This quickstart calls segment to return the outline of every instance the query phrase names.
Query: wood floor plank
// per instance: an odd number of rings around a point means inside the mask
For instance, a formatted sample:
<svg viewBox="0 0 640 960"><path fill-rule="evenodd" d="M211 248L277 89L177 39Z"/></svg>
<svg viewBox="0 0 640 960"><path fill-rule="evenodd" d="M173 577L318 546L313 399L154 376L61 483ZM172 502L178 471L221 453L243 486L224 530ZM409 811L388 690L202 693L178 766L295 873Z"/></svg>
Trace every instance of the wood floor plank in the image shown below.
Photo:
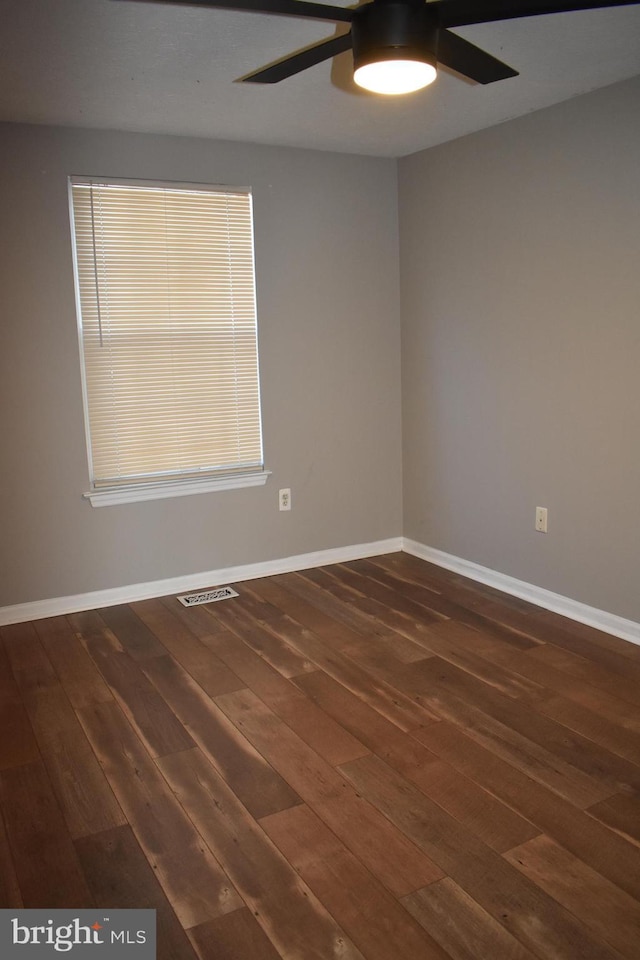
<svg viewBox="0 0 640 960"><path fill-rule="evenodd" d="M341 769L361 792L416 843L471 897L529 949L543 960L551 956L558 959L597 958L612 960L616 955L611 949L591 935L573 916L534 884L522 877L496 853L485 845L469 831L450 817L378 758L370 756L343 765Z"/></svg>
<svg viewBox="0 0 640 960"><path fill-rule="evenodd" d="M452 592L458 594L462 591L467 593L469 607L487 619L508 627L533 641L534 645L546 642L546 629L540 625L536 617L540 608L529 602L517 597L505 595L496 589L477 582L470 582L458 576L452 583ZM450 593L447 585L444 590L447 595ZM467 601L463 601L463 605L467 605Z"/></svg>
<svg viewBox="0 0 640 960"><path fill-rule="evenodd" d="M536 702L549 695L545 687L484 658L468 646L461 645L458 638L452 639L446 637L445 631L452 621L448 621L424 633L419 640L427 654L437 657L509 697L527 702ZM477 636L478 631L472 631L467 629Z"/></svg>
<svg viewBox="0 0 640 960"><path fill-rule="evenodd" d="M536 616L537 608L523 601L519 605L505 604L504 599L499 593L495 592L482 596L473 604L473 609L490 621L503 624L511 629L522 633L530 642L529 648L533 650L536 646L545 644L550 638L547 626L540 622Z"/></svg>
<svg viewBox="0 0 640 960"><path fill-rule="evenodd" d="M183 926L190 927L236 909L242 905L237 893L193 826L122 713L116 703L103 703L84 708L79 714L84 728L121 806L137 838Z"/></svg>
<svg viewBox="0 0 640 960"><path fill-rule="evenodd" d="M106 626L101 617L92 613L74 614L71 619L93 660L120 706L153 757L194 747L194 741L140 667L147 661L136 662L121 648L120 637ZM167 660L167 651L161 646L163 659Z"/></svg>
<svg viewBox="0 0 640 960"><path fill-rule="evenodd" d="M158 600L148 600L130 604L131 608L160 641L166 649L175 659L211 697L240 689L246 685L215 654L212 650L195 637L169 609Z"/></svg>
<svg viewBox="0 0 640 960"><path fill-rule="evenodd" d="M510 596L477 581L473 581L434 565L416 561L419 565L407 570L403 561L398 570L390 563L380 565L377 557L374 564L383 566L397 579L415 582L434 590L466 611L466 616L459 616L449 607L452 621L467 625L509 645L515 650L531 649L543 642L537 635L531 614L539 609L532 604L514 596Z"/></svg>
<svg viewBox="0 0 640 960"><path fill-rule="evenodd" d="M200 960L280 960L281 956L261 928L248 908L244 907L217 919L190 929L189 936L197 951Z"/></svg>
<svg viewBox="0 0 640 960"><path fill-rule="evenodd" d="M572 630L568 630L561 626L561 618L550 618L542 616L542 612L538 611L528 619L534 624L538 636L545 641L546 645L572 653L616 675L627 678L637 684L640 679L640 658L635 654L624 656L619 652L624 642L611 637L603 644L599 638L606 638L606 634L595 632L587 637L588 627L580 633L579 624ZM617 649L613 649L614 644Z"/></svg>
<svg viewBox="0 0 640 960"><path fill-rule="evenodd" d="M76 840L75 847L85 876L97 905L105 909L152 909L156 911L156 934L157 960L195 960L196 955L149 863L128 825L114 828Z"/></svg>
<svg viewBox="0 0 640 960"><path fill-rule="evenodd" d="M437 593L448 597L467 609L474 610L482 605L485 600L499 601L501 616L513 610L523 613L539 609L532 604L512 595L507 595L488 585L477 581L473 581L451 571L403 552L383 555L370 558L371 563L402 580L419 584Z"/></svg>
<svg viewBox="0 0 640 960"><path fill-rule="evenodd" d="M91 646L92 653L119 704L145 744L152 756L160 756L194 747L194 741L148 678L124 652L98 653L95 646ZM157 659L170 660L166 658L153 658L154 664Z"/></svg>
<svg viewBox="0 0 640 960"><path fill-rule="evenodd" d="M302 806L263 819L260 824L311 889L328 908L354 942L370 960L387 960L394 955L410 960L450 960L447 956L376 879L363 866L308 807Z"/></svg>
<svg viewBox="0 0 640 960"><path fill-rule="evenodd" d="M48 658L32 623L20 623L0 628L0 634L18 687L21 693L29 693L57 685L59 681L51 663Z"/></svg>
<svg viewBox="0 0 640 960"><path fill-rule="evenodd" d="M522 644L517 645L512 642L487 631L481 626L473 626L450 619L437 624L430 628L429 639L434 635L447 642L454 651L460 648L506 670L509 676L514 674L523 677L531 683L530 691L523 691L529 700L535 701L547 685L535 677L523 672L518 673L513 666L524 659L523 654L532 649L536 649L543 644L523 635ZM516 698L523 698L516 691Z"/></svg>
<svg viewBox="0 0 640 960"><path fill-rule="evenodd" d="M191 734L193 738L251 813L257 817L281 810L300 802L299 796L251 745L238 729L228 721L224 714L185 671L169 658L164 657L146 661L145 670L159 691Z"/></svg>
<svg viewBox="0 0 640 960"><path fill-rule="evenodd" d="M371 558L370 562L401 579L420 584L455 601L466 608L473 610L483 605L486 601L497 602L500 607L500 616L514 611L521 615L541 609L532 603L514 595L506 594L491 586L476 580L472 580L455 572L407 553L394 553Z"/></svg>
<svg viewBox="0 0 640 960"><path fill-rule="evenodd" d="M285 615L281 621L274 621L269 624L269 630L275 631L302 655L313 669L321 668L345 687L353 692L402 729L408 730L436 717L425 708L420 707L411 698L392 688L388 683L374 676L360 665L332 649L327 649L326 645L311 631Z"/></svg>
<svg viewBox="0 0 640 960"><path fill-rule="evenodd" d="M367 646L362 641L362 634L341 622L339 615L329 616L321 608L316 594L311 594L294 579L282 577L262 581L255 587L277 604L286 616L300 624L338 653L348 648L362 655L367 653ZM382 604L372 610L371 605L376 603L369 597L361 595L349 604L370 620L374 619L387 631L386 636L398 635L399 650L406 650L406 644L411 643L413 652L412 659L417 655L414 646L415 635L426 629L424 616L420 622L414 617L390 609ZM399 658L387 649L387 663L391 665ZM374 638L380 644L385 634L378 633ZM331 577L336 570L329 566L327 570Z"/></svg>
<svg viewBox="0 0 640 960"><path fill-rule="evenodd" d="M338 680L321 670L295 678L295 684L337 722L371 750L376 750L387 736L393 736L400 728L383 714L373 707L370 701L366 702L351 690L341 685Z"/></svg>
<svg viewBox="0 0 640 960"><path fill-rule="evenodd" d="M446 611L438 608L445 605L444 599L434 591L426 590L420 594L422 603L388 586L384 581L387 574L380 568L365 560L342 564L331 565L327 567L329 572L343 579L345 583L366 597L379 602L390 609L403 614L424 624L434 623L450 615Z"/></svg>
<svg viewBox="0 0 640 960"><path fill-rule="evenodd" d="M0 633L0 703L15 703L20 702L21 697L19 689L11 667L11 663L6 652L5 646Z"/></svg>
<svg viewBox="0 0 640 960"><path fill-rule="evenodd" d="M512 594L506 594L498 589L487 584L470 580L461 575L454 574L450 582L451 587L454 593L463 592L467 597L465 604L491 618L504 623L533 637L535 632L530 626L529 621L533 615L540 612L540 607L531 602ZM445 581L447 585L444 590L449 591L449 582Z"/></svg>
<svg viewBox="0 0 640 960"><path fill-rule="evenodd" d="M127 604L102 608L98 612L104 622L117 636L122 647L134 661L141 661L166 654L166 650L145 624L139 619Z"/></svg>
<svg viewBox="0 0 640 960"><path fill-rule="evenodd" d="M389 648L389 644L382 642L380 638L372 637L356 644L348 643L341 646L340 655L360 668L365 670L367 674L386 685L393 678L399 662L397 656ZM423 651L423 659L429 656L428 651ZM411 708L415 711L415 705Z"/></svg>
<svg viewBox="0 0 640 960"><path fill-rule="evenodd" d="M391 737L386 737L375 750L376 754L448 813L467 827L486 844L500 853L537 835L540 830L503 803L428 750L411 735L398 734Z"/></svg>
<svg viewBox="0 0 640 960"><path fill-rule="evenodd" d="M333 597L351 605L353 601L362 597L361 593L343 582L335 576L325 566L297 571L297 575L303 577L306 581L327 592ZM382 635L386 634L386 627L379 623L374 625L372 629ZM361 616L357 613L358 619Z"/></svg>
<svg viewBox="0 0 640 960"><path fill-rule="evenodd" d="M211 616L208 609L209 605L198 605L186 607L174 596L165 596L157 599L195 636L201 640L211 635L221 628L219 623Z"/></svg>
<svg viewBox="0 0 640 960"><path fill-rule="evenodd" d="M396 552L370 557L369 562L401 579L420 584L435 592L453 596L459 595L464 598L465 605L470 606L480 597L485 597L488 590L492 597L498 592L482 583L464 578L455 572L406 552ZM499 594L508 602L520 602L515 597Z"/></svg>
<svg viewBox="0 0 640 960"><path fill-rule="evenodd" d="M425 564L406 555L393 555L386 559L391 566L399 565L402 571L409 560L420 565L412 567L411 576L420 580L424 575L427 584L440 583L443 591L452 596L460 592L470 598L474 594L481 599L474 601L468 599L465 603L490 618L502 622L532 637L539 643L553 643L558 638L558 646L562 646L567 634L571 634L574 641L581 638L596 646L632 660L640 661L640 647L588 625L568 618L517 597L505 594L496 589L475 581L471 581L430 564ZM377 562L386 558L375 558Z"/></svg>
<svg viewBox="0 0 640 960"><path fill-rule="evenodd" d="M500 960L533 960L535 956L450 878L446 878L402 899L402 903L406 908L442 946L453 960L477 960L494 956Z"/></svg>
<svg viewBox="0 0 640 960"><path fill-rule="evenodd" d="M626 837L640 844L640 796L636 794L620 794L603 801L588 808L588 812L599 820Z"/></svg>
<svg viewBox="0 0 640 960"><path fill-rule="evenodd" d="M358 645L362 641L363 634L333 615L335 608L339 605L340 601L333 601L329 594L326 607L316 606L313 601L316 596L311 586L305 586L304 582L299 582L295 574L285 574L269 578L268 585L262 581L254 586L254 590L260 591L268 590L268 595L275 604L292 619L323 640L327 647L339 652L348 644Z"/></svg>
<svg viewBox="0 0 640 960"><path fill-rule="evenodd" d="M343 960L363 960L362 955L315 896L248 813L200 750L195 750L159 759L158 764L208 845L222 864L270 941L284 960L326 960L333 957Z"/></svg>
<svg viewBox="0 0 640 960"><path fill-rule="evenodd" d="M571 632L576 638L582 638L632 660L640 661L640 645L629 642L619 637L602 631L585 623L580 622L542 608L534 607L534 616L538 622L550 625L555 629L559 629L565 632Z"/></svg>
<svg viewBox="0 0 640 960"><path fill-rule="evenodd" d="M621 789L640 790L640 767L603 747L596 741L552 719L550 715L554 710L554 698L546 698L537 711L530 710L527 705L511 700L450 664L444 665L435 658L419 666L421 676L437 677L439 686L444 685L455 694L464 695L485 713L542 748L552 752L556 758L575 767L612 794ZM568 704L564 711L566 718L574 717L574 726L578 724L575 718L581 714ZM589 724L588 714L582 714L582 726L589 726L589 733L597 733L596 724ZM562 713L562 707L556 702L556 713ZM601 724L601 732L606 730L606 724ZM621 735L619 745L624 740Z"/></svg>
<svg viewBox="0 0 640 960"><path fill-rule="evenodd" d="M125 824L126 820L117 802L64 690L60 685L33 693L26 698L27 709L51 782L70 834L73 839Z"/></svg>
<svg viewBox="0 0 640 960"><path fill-rule="evenodd" d="M94 703L112 700L112 695L93 661L72 628L70 623L66 617L60 616L36 621L34 626L40 640L73 706L78 709Z"/></svg>
<svg viewBox="0 0 640 960"><path fill-rule="evenodd" d="M220 657L245 683L267 705L312 748L330 764L337 764L364 754L368 752L366 747L321 709L295 685L280 674L241 640L230 633L210 639L210 643Z"/></svg>
<svg viewBox="0 0 640 960"><path fill-rule="evenodd" d="M623 671L619 672L609 670L606 665L595 662L582 654L587 652L578 644L570 650L559 647L551 643L547 643L527 652L527 656L537 660L592 684L606 693L628 702L636 707L640 704L640 685L635 677L631 677ZM620 656L623 665L630 662Z"/></svg>
<svg viewBox="0 0 640 960"><path fill-rule="evenodd" d="M269 601L255 593L252 588L255 581L253 579L236 585L236 589L239 594L237 599L239 607L255 621L266 623L273 619L278 619L281 615L281 611Z"/></svg>
<svg viewBox="0 0 640 960"><path fill-rule="evenodd" d="M494 794L537 826L546 834L636 899L640 898L640 878L637 847L622 838L597 820L510 765L500 757L471 740L460 729L444 722L418 731L414 734L432 751Z"/></svg>
<svg viewBox="0 0 640 960"><path fill-rule="evenodd" d="M531 638L524 636L520 631L485 616L443 595L417 584L412 584L393 575L386 573L369 560L354 561L349 566L349 574L350 582L355 584L355 577L360 576L363 590L366 594L401 612L411 613L425 622L425 610L430 617L436 615L440 618L445 617L483 630L489 634L513 644L514 648L521 648L524 643L531 644Z"/></svg>
<svg viewBox="0 0 640 960"><path fill-rule="evenodd" d="M481 629L450 619L431 626L429 633L448 641L454 647L461 647L511 671L512 664L521 661L524 653L541 645L532 641L523 647L516 647L511 643L490 634ZM544 682L537 685L544 687Z"/></svg>
<svg viewBox="0 0 640 960"><path fill-rule="evenodd" d="M76 853L43 763L40 761L0 772L0 801L4 815L8 839L25 908L91 908L94 903L77 858Z"/></svg>
<svg viewBox="0 0 640 960"><path fill-rule="evenodd" d="M342 776L313 751L249 690L221 696L216 700L228 716L302 797L343 841L393 893L400 896L440 877L440 870L374 809L360 798Z"/></svg>
<svg viewBox="0 0 640 960"><path fill-rule="evenodd" d="M325 578L318 583L318 571L309 570L294 574L290 574L279 577L277 581L288 590L356 633L359 637L348 636L343 644L343 651L355 656L359 653L366 654L369 644L388 654L391 662L411 662L423 657L424 653L420 646L413 641L383 625L373 617L366 614L354 605L353 598L349 602L333 595L332 590L334 586L339 590L341 583L322 570Z"/></svg>
<svg viewBox="0 0 640 960"><path fill-rule="evenodd" d="M360 595L350 603L362 613L385 628L413 643L420 643L421 637L427 635L433 627L447 621L446 617L436 614L425 617L412 615L392 609L381 602L371 597ZM330 568L332 577L338 578L340 569Z"/></svg>
<svg viewBox="0 0 640 960"><path fill-rule="evenodd" d="M640 709L582 679L543 662L540 658L529 657L478 631L451 620L433 627L432 631L479 653L486 659L508 669L512 672L528 678L547 690L595 711L625 729L640 733Z"/></svg>
<svg viewBox="0 0 640 960"><path fill-rule="evenodd" d="M0 729L3 733L0 737L0 770L40 761L40 754L26 710L1 635L0 636Z"/></svg>
<svg viewBox="0 0 640 960"><path fill-rule="evenodd" d="M439 866L402 833L399 829L363 798L351 791L342 797L318 801L310 805L322 820L345 845L394 896L399 897L441 878L443 874Z"/></svg>
<svg viewBox="0 0 640 960"><path fill-rule="evenodd" d="M475 705L475 690L469 695L466 679L457 677L455 683L447 682L448 666L438 659L433 667L429 660L415 666L410 674L405 674L397 681L405 691L409 690L425 701L428 707L439 712L440 716L463 729L478 743L515 766L527 775L547 786L580 808L584 808L616 792L616 785L607 782L603 784L542 745L532 740Z"/></svg>
<svg viewBox="0 0 640 960"><path fill-rule="evenodd" d="M461 782L459 773L446 763L441 762L431 766L427 772L414 770L408 778L420 788L422 792L471 830L489 846L499 852L509 849L521 836L535 837L539 829L466 778Z"/></svg>
<svg viewBox="0 0 640 960"><path fill-rule="evenodd" d="M580 919L584 925L630 960L637 958L640 941L640 904L636 901L546 836L542 835L504 854L506 859Z"/></svg>
<svg viewBox="0 0 640 960"><path fill-rule="evenodd" d="M480 619L472 613L473 607L468 608L465 623L452 619L444 614L429 610L427 619L415 617L411 618L405 614L391 609L381 602L370 597L367 597L360 601L356 601L360 609L382 619L387 625L394 625L397 631L403 633L419 642L422 636L428 636L433 629L437 632L447 624L453 623L484 634L512 651L527 650L535 647L539 643L532 637L524 634L506 624L499 623L489 618ZM437 602L442 605L441 599Z"/></svg>
<svg viewBox="0 0 640 960"><path fill-rule="evenodd" d="M274 620L269 620L268 624L257 621L240 606L222 605L210 615L218 624L218 632L222 626L235 634L253 649L275 669L286 678L293 677L314 669L314 665L306 655L288 643L279 633L269 629Z"/></svg>
<svg viewBox="0 0 640 960"><path fill-rule="evenodd" d="M215 702L229 720L284 778L303 800L316 799L329 799L342 796L347 786L343 777L299 737L249 689L217 697Z"/></svg>
<svg viewBox="0 0 640 960"><path fill-rule="evenodd" d="M538 706L538 712L597 744L605 750L637 766L640 762L640 738L636 733L629 731L586 707L560 696L548 696ZM618 769L621 777L625 768L621 765ZM634 788L639 788L637 783Z"/></svg>
<svg viewBox="0 0 640 960"><path fill-rule="evenodd" d="M0 908L20 908L24 906L9 844L3 817L0 815Z"/></svg>
<svg viewBox="0 0 640 960"><path fill-rule="evenodd" d="M0 770L16 767L40 760L40 754L27 713L21 701L0 700L0 729L2 733L0 740Z"/></svg>

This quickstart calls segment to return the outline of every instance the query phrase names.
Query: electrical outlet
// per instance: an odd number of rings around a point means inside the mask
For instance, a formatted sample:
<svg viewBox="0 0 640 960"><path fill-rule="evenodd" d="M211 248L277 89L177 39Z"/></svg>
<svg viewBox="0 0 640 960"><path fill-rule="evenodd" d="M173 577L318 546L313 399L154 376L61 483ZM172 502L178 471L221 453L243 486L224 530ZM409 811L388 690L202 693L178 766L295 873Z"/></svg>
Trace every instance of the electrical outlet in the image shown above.
<svg viewBox="0 0 640 960"><path fill-rule="evenodd" d="M291 511L291 492L290 488L279 489L279 511Z"/></svg>
<svg viewBox="0 0 640 960"><path fill-rule="evenodd" d="M535 524L535 529L539 532L547 533L548 515L547 507L536 507Z"/></svg>

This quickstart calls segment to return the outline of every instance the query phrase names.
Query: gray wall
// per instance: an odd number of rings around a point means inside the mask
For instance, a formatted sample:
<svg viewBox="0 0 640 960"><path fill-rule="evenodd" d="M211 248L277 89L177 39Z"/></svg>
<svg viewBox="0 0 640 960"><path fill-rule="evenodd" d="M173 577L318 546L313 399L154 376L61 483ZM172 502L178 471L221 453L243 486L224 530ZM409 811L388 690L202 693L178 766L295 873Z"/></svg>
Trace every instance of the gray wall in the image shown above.
<svg viewBox="0 0 640 960"><path fill-rule="evenodd" d="M402 531L401 467L404 463L404 534L414 540L622 616L640 621L640 318L640 79L614 86L399 161L386 160L208 141L14 125L0 125L0 429L3 466L0 481L0 606L130 584L398 536ZM65 178L72 173L228 183L253 186L256 218L256 256L266 463L274 474L265 487L95 509L80 498L88 486ZM403 309L403 457L401 456L399 306ZM533 531L535 505L549 508L549 534ZM277 489L292 487L293 512L277 512ZM401 287L398 274L397 172L399 176Z"/></svg>
<svg viewBox="0 0 640 960"><path fill-rule="evenodd" d="M394 161L208 141L3 124L0 128L0 433L2 440L0 571L0 606L137 583L397 536L401 533L400 357L396 165ZM66 181L68 174L167 179L252 186L254 193L259 331L266 466L274 472L265 487L95 509L81 499L88 482L81 395ZM277 490L292 487L292 513L278 512Z"/></svg>
<svg viewBox="0 0 640 960"><path fill-rule="evenodd" d="M402 160L399 166L403 338L404 534L422 543L624 617L640 621L640 77ZM545 535L533 531L535 505L549 507L549 532Z"/></svg>

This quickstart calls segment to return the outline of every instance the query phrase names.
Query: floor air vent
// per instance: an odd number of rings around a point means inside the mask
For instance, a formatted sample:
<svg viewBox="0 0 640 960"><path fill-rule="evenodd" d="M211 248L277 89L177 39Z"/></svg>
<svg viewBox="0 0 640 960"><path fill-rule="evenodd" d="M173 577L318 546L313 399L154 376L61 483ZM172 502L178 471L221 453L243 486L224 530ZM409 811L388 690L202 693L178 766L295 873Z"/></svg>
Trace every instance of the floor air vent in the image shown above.
<svg viewBox="0 0 640 960"><path fill-rule="evenodd" d="M209 603L225 599L239 596L239 594L230 587L221 587L216 589L177 597L178 600L186 607Z"/></svg>

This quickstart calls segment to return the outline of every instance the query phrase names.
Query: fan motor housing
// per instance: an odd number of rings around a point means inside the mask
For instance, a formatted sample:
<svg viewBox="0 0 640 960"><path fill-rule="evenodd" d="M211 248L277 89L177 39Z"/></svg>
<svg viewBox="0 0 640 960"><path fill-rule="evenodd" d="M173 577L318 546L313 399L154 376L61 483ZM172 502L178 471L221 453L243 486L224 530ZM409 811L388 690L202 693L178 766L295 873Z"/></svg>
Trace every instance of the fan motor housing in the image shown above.
<svg viewBox="0 0 640 960"><path fill-rule="evenodd" d="M354 10L351 28L354 62L356 68L375 61L400 59L426 61L436 66L438 31L427 4L419 0L375 0Z"/></svg>

